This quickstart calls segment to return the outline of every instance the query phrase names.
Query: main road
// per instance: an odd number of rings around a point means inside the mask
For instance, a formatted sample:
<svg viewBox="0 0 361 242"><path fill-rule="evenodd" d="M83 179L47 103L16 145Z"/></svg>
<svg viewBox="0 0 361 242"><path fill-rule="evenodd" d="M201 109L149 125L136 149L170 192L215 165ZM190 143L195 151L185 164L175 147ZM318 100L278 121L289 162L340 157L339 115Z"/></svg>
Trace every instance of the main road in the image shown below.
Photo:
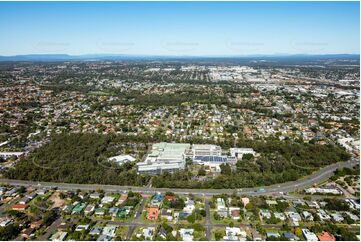
<svg viewBox="0 0 361 242"><path fill-rule="evenodd" d="M355 166L360 163L357 158L353 158L348 161L336 163L330 165L322 168L308 176L302 178L298 180L289 182L262 187L264 189L254 188L230 189L188 189L144 187L124 186L114 185L92 184L83 184L61 183L50 182L32 181L22 180L0 179L0 183L4 183L12 185L23 186L30 186L44 188L56 187L63 190L74 190L78 189L83 190L94 190L101 189L108 192L126 192L130 190L134 192L139 192L145 194L153 194L156 192L163 192L170 191L179 194L192 194L206 196L210 196L220 194L231 194L235 192L240 195L267 195L291 192L307 188L326 180L331 176L336 169L346 167L350 168Z"/></svg>

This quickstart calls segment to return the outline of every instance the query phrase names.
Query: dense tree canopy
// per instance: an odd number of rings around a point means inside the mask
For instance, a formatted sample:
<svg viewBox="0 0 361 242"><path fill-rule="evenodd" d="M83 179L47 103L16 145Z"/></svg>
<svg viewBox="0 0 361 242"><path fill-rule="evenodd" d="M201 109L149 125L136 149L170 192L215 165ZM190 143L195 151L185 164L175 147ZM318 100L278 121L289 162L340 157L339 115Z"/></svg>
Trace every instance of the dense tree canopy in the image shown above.
<svg viewBox="0 0 361 242"><path fill-rule="evenodd" d="M126 137L113 135L83 134L62 134L53 136L50 142L43 146L27 157L19 161L14 169L8 170L4 175L9 178L29 180L76 183L86 183L109 184L142 186L148 184L150 176L137 174L135 164L131 163L121 166L107 162L105 154L108 146L116 142L123 143L144 143L155 141L148 137ZM222 165L220 175L215 178L202 181L194 181L192 172L185 170L173 174L165 173L151 180L154 187L203 188L231 188L248 187L269 185L298 179L303 176L307 175L323 166L348 159L349 155L340 147L329 145L322 145L273 140L261 141L239 140L237 147L251 147L260 155L256 157L249 157L237 162L236 166ZM226 142L219 144L224 148L230 145Z"/></svg>
<svg viewBox="0 0 361 242"><path fill-rule="evenodd" d="M349 154L339 147L328 145L321 145L302 143L298 143L286 141L276 141L270 140L266 142L262 141L241 141L238 146L241 147L252 147L261 155L260 157L247 159L237 162L236 169L231 170L229 165L221 165L221 175L211 180L200 182L191 181L192 174L185 171L181 171L174 174L166 173L153 179L153 185L157 187L216 188L230 188L249 187L269 185L289 181L296 180L303 176L307 175L324 166L340 161L348 160Z"/></svg>
<svg viewBox="0 0 361 242"><path fill-rule="evenodd" d="M103 135L89 134L61 134L53 137L51 142L38 149L36 152L26 158L19 161L14 169L9 170L5 175L9 178L42 181L77 183L117 184L122 185L144 185L148 182L149 178L144 176L137 175L135 169L131 166L124 165L120 167L115 164L110 164L100 159L107 146L111 141L112 137Z"/></svg>

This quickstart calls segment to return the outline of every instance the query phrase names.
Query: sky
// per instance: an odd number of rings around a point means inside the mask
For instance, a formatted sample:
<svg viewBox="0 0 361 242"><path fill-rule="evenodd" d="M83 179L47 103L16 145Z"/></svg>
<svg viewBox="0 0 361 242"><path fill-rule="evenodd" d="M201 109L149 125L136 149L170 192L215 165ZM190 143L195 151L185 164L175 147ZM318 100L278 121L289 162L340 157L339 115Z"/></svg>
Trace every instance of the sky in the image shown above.
<svg viewBox="0 0 361 242"><path fill-rule="evenodd" d="M119 54L185 56L215 56L299 54L360 54L360 2L0 2L0 55L41 54Z"/></svg>

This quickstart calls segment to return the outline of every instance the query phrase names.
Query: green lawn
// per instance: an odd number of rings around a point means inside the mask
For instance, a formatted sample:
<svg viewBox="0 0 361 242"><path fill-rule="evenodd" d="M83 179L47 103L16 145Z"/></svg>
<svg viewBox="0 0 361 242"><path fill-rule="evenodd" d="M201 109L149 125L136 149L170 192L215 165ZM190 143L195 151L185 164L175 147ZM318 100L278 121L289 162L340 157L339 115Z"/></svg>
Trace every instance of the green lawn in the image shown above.
<svg viewBox="0 0 361 242"><path fill-rule="evenodd" d="M118 239L122 240L125 240L129 230L129 227L127 226L119 226L117 230L116 231L116 235L118 241Z"/></svg>
<svg viewBox="0 0 361 242"><path fill-rule="evenodd" d="M225 236L225 229L218 228L216 229L212 229L211 234L211 240L216 241L216 233L222 234L222 238L219 240L223 240L223 236Z"/></svg>
<svg viewBox="0 0 361 242"><path fill-rule="evenodd" d="M216 220L214 217L214 213L215 215L216 211L211 211L211 220L212 224L214 224L229 225L232 221L234 225L238 225L241 223L229 217L228 218L224 218L219 220Z"/></svg>

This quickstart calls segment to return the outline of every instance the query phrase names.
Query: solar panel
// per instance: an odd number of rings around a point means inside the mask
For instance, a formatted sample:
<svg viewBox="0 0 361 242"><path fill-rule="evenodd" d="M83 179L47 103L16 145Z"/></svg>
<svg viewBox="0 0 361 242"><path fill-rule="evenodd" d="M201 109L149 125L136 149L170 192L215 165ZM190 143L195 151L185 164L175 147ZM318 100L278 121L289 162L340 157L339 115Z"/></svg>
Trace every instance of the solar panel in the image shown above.
<svg viewBox="0 0 361 242"><path fill-rule="evenodd" d="M204 162L217 162L219 163L224 162L228 162L227 157L221 156L195 156L195 158L193 158L197 161Z"/></svg>

